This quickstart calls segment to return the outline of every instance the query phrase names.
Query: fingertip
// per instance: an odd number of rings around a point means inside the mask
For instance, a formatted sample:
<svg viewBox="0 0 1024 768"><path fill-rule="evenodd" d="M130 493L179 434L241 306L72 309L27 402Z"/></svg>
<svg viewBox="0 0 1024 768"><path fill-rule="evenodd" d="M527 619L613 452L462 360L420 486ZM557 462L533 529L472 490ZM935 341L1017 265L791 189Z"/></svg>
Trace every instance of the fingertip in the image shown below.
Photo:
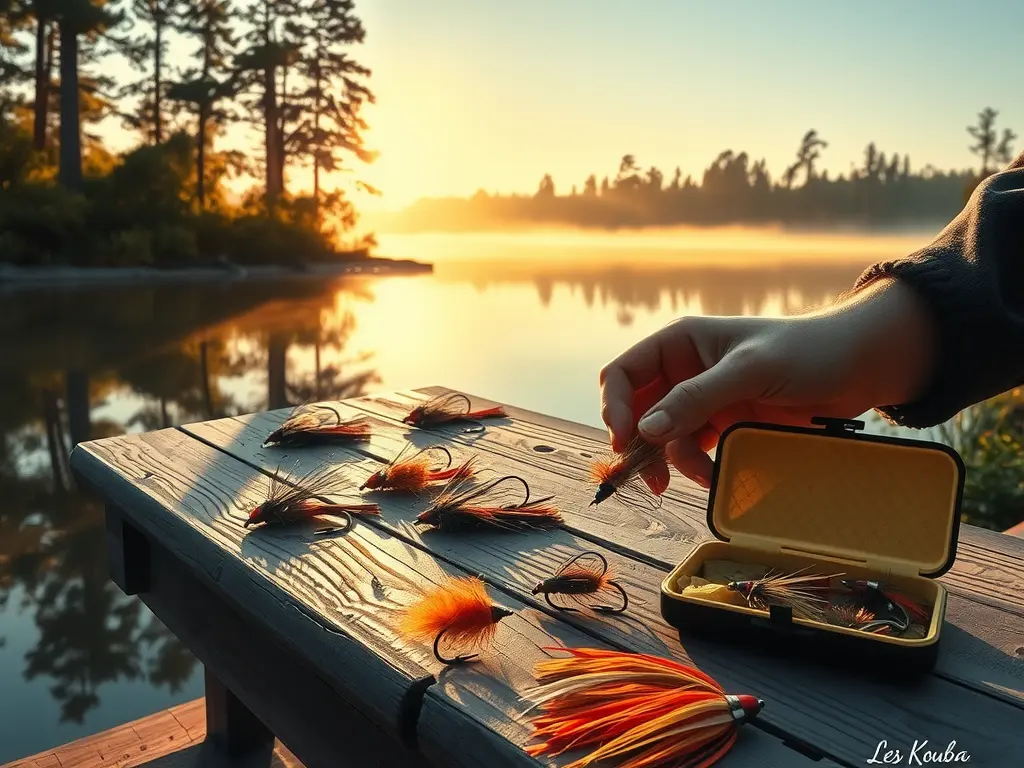
<svg viewBox="0 0 1024 768"><path fill-rule="evenodd" d="M641 472L641 476L652 492L658 495L663 494L668 487L670 482L670 476L667 464L662 460L653 464Z"/></svg>
<svg viewBox="0 0 1024 768"><path fill-rule="evenodd" d="M682 474L706 490L710 490L714 467L714 463L694 438L689 437L675 440L666 446L666 454L674 467Z"/></svg>

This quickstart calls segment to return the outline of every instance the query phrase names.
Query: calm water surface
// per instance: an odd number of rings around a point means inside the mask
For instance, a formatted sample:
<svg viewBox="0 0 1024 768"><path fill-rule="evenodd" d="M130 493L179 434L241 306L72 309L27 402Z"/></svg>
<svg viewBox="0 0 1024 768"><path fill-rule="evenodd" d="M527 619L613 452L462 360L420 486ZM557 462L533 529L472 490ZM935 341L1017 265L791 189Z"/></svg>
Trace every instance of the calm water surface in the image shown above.
<svg viewBox="0 0 1024 768"><path fill-rule="evenodd" d="M330 285L232 285L15 293L2 297L7 308L0 316L0 431L0 474L4 503L0 510L0 764L201 696L201 666L137 599L125 597L106 577L102 506L75 490L63 459L75 441L272 408L312 398L344 398L375 391L441 384L600 427L596 378L600 366L636 340L683 314L785 314L826 302L849 287L866 264L916 250L928 237L770 236L738 232L712 235L465 235L381 237L383 255L434 261L432 276L340 281Z"/></svg>

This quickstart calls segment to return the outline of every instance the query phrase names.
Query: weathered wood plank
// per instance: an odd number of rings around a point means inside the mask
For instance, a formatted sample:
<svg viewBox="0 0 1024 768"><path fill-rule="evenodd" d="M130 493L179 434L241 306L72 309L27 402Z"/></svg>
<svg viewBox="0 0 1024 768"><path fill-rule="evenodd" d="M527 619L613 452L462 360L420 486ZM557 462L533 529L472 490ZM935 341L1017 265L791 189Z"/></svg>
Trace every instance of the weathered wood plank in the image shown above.
<svg viewBox="0 0 1024 768"><path fill-rule="evenodd" d="M360 691L351 689L352 670L317 646L310 651L316 670L304 671L292 644L275 637L277 649L269 648L270 624L280 625L288 611L247 610L220 597L232 559L245 562L266 580L265 592L281 583L282 600L304 600L306 611L316 610L321 629L336 643L344 630L357 634L351 612L359 607L351 592L378 611L405 590L438 582L447 573L460 573L419 550L361 524L344 537L316 541L308 528L265 536L249 545L234 544L228 526L239 527L256 473L229 456L176 431L162 431L85 446L95 456L101 456L125 483L106 483L107 494L119 507L136 509L135 519L151 519L166 505L165 517L184 518L216 544L197 540L192 552L172 551L154 540L150 544L151 590L141 595L157 616L257 714L308 767L326 766L341 753L353 758L353 765L403 765L390 754L359 749L355 740L376 728L353 710L343 714L323 685L315 690L310 673L350 684L344 698L358 706ZM429 649L391 637L393 657L410 656L424 668L436 672L443 687L431 695L449 700L477 731L515 735L515 752L529 739L519 694L534 682L531 669L551 645L606 646L566 624L534 610L515 598L495 592L493 598L517 613L502 622L493 647L481 663L442 671ZM445 766L464 751L462 729L441 726L416 732L422 745ZM133 500L125 498L129 477L148 480ZM94 477L99 473L78 459L79 470ZM775 739L755 732L754 738L768 745ZM308 746L318 739L335 752ZM199 577L212 573L218 576L209 586ZM374 618L367 610L357 619L370 624ZM372 682L361 694L372 698ZM336 574L348 574L342 588ZM736 766L758 764L733 759ZM218 549L215 561L207 554ZM165 532L161 540L175 540Z"/></svg>
<svg viewBox="0 0 1024 768"><path fill-rule="evenodd" d="M672 485L665 495L666 503L656 514L624 506L613 498L601 505L602 514L589 512L590 486L577 480L585 475L590 456L608 448L607 435L601 430L506 405L511 419L491 422L484 433L463 434L455 427L436 431L454 441L562 476L572 483L560 497L566 505L577 509L569 523L583 533L597 534L609 542L672 568L685 555L690 545L712 538L706 524L707 492L671 468ZM942 581L953 592L1024 615L1024 540L968 525L961 526L957 563ZM432 395L452 391L442 387L428 387L421 390L355 398L345 404L397 423L408 408ZM474 406L485 407L501 404L472 394Z"/></svg>
<svg viewBox="0 0 1024 768"><path fill-rule="evenodd" d="M148 768L213 768L219 765L228 766L203 742L205 735L205 704L203 699L198 699L116 727L4 765L0 768L130 768L141 766ZM234 768L303 768L296 758L281 744L277 742L271 754L253 755L249 760L231 762Z"/></svg>
<svg viewBox="0 0 1024 768"><path fill-rule="evenodd" d="M984 591L989 583L1013 583L1020 577L1022 566L998 534L974 529L982 546L963 548L953 572L944 579L952 591L947 613L947 631L936 672L947 679L1018 704L1024 703L1024 611ZM275 427L287 412L280 411L240 417L240 423L250 425L244 428L222 421L184 426L187 430L224 448L244 459L270 469L276 467L275 460L287 463L302 455L260 450L262 435ZM377 461L387 459L399 450L407 437L422 445L441 440L437 435L408 430L391 419L372 416L378 432L368 447L357 452ZM505 429L491 426L484 435L465 435L464 455L473 450L484 451L491 466L500 471L519 472L522 465L504 455L490 453L487 435ZM577 513L565 501L577 490L572 481L556 471L544 471L542 488L556 494L566 510L565 515L570 521ZM593 540L616 551L632 556L637 539L627 526L614 528L610 534L619 538L609 542L597 536ZM353 415L361 412L353 407L362 400L335 404L342 413ZM649 561L665 570L673 565L652 557ZM684 558L691 544L681 543L679 559ZM375 465L368 463L364 471L369 473ZM566 528L577 533L580 524ZM382 399L398 398L402 395L386 395Z"/></svg>
<svg viewBox="0 0 1024 768"><path fill-rule="evenodd" d="M189 565L199 578L244 615L264 621L277 640L305 657L318 660L334 675L330 681L351 701L356 701L380 727L400 737L411 697L418 699L422 689L431 679L430 673L407 655L392 652L393 635L380 619L394 607L375 597L368 573L327 545L310 546L307 536L268 536L242 528L247 508L261 502L266 479L175 429L155 431L139 438L117 437L81 445L72 452L71 464L77 478L124 512L127 520L149 538ZM360 530L353 538L369 550L385 555L388 545L380 535L366 539ZM301 600L307 610L295 611L292 600ZM391 551L390 557L409 555L407 550Z"/></svg>
<svg viewBox="0 0 1024 768"><path fill-rule="evenodd" d="M1024 541L966 524L961 527L957 561L951 571L941 579L951 594L946 621L956 629L946 634L937 673L946 678L1015 703L1024 702ZM538 465L558 476L580 477L591 454L608 445L605 431L503 404L511 419L491 423L486 432L463 435L456 429L442 430L456 441L482 451ZM654 524L643 522L649 514L642 510L628 511L639 519L599 532L611 548L638 555L669 568L688 554L691 529L675 529L675 521L690 517L698 531L697 542L712 538L704 520L708 493L672 469L673 486L681 489L679 497L668 492L666 507L697 505L689 512L663 514L665 507L653 516L662 521ZM429 387L419 390L348 400L345 404L395 423L406 408L433 395L453 391L443 387ZM674 556L667 560L662 557L664 540L678 541ZM480 408L500 403L470 394ZM537 447L554 447L554 451L537 451ZM997 609L989 614L982 606Z"/></svg>
<svg viewBox="0 0 1024 768"><path fill-rule="evenodd" d="M159 544L151 544L153 587L140 598L204 665L218 677L234 696L309 768L422 768L422 760L394 736L368 717L357 704L350 703L329 681L334 670L321 668L285 644L275 641L265 623L247 617L204 585L189 568ZM208 753L221 758L226 756L221 742L211 741ZM266 745L248 752L256 756L270 753ZM311 632L324 632L324 624L311 627Z"/></svg>
<svg viewBox="0 0 1024 768"><path fill-rule="evenodd" d="M603 621L584 615L561 617L591 635L617 647L692 659L728 687L748 690L772 703L761 717L795 738L816 746L820 752L844 761L859 762L870 756L881 737L913 739L925 734L938 739L953 730L973 743L997 737L998 727L983 735L971 722L979 707L1002 723L1015 714L1010 708L935 678L912 691L888 688L832 672L809 671L798 664L759 657L693 640L680 647L677 634L660 617L658 591L664 571L602 549L631 595L632 615ZM399 536L425 547L438 556L474 572L481 572L492 582L541 609L548 610L528 594L531 586L554 570L570 553L596 546L565 531L519 535L483 534L461 537L419 532L409 524L418 509L416 502L400 495L374 494L382 509L381 524ZM397 451L403 438L398 426L378 423L379 432L368 447L357 452L340 449L306 449L282 454L259 448L263 438L287 414L276 412L188 425L182 428L268 471L276 471L279 463L302 474L327 457L352 465L354 476L366 476ZM938 722L931 716L907 715L925 694L941 709L958 713ZM548 476L533 471L526 474L540 495L555 491ZM499 458L488 456L488 464L500 472L508 467L523 472L523 467L504 466ZM978 746L974 762L983 759ZM837 702L836 690L844 697Z"/></svg>

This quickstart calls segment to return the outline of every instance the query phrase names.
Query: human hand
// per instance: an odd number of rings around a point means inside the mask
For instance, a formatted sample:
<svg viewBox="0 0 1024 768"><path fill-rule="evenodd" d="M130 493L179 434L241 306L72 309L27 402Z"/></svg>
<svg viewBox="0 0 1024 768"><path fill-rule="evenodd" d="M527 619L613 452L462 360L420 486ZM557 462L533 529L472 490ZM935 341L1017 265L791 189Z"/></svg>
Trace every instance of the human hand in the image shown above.
<svg viewBox="0 0 1024 768"><path fill-rule="evenodd" d="M613 450L620 452L637 432L649 442L664 445L667 459L682 473L708 489L714 463L706 453L716 446L720 435L728 426L741 421L761 421L797 425L809 424L813 416L853 418L873 408L910 402L921 391L931 370L934 353L933 327L925 306L912 290L891 280L881 280L823 310L795 317L687 317L674 321L624 352L601 370L602 418L609 430ZM651 491L663 494L670 477L664 462L644 474Z"/></svg>

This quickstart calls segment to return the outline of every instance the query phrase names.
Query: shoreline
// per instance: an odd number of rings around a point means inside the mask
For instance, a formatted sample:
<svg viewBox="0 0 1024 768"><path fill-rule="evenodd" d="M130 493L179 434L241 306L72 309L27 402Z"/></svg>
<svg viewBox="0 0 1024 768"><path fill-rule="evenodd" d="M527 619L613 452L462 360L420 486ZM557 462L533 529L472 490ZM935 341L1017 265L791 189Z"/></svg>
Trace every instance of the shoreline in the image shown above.
<svg viewBox="0 0 1024 768"><path fill-rule="evenodd" d="M234 264L173 268L139 267L77 267L63 266L41 267L18 267L0 263L0 292L19 289L59 287L70 288L117 285L135 285L203 282L245 282L319 279L348 276L379 276L433 273L433 264L409 260L368 257L364 259L333 262L301 263L294 266L263 265L249 266Z"/></svg>

